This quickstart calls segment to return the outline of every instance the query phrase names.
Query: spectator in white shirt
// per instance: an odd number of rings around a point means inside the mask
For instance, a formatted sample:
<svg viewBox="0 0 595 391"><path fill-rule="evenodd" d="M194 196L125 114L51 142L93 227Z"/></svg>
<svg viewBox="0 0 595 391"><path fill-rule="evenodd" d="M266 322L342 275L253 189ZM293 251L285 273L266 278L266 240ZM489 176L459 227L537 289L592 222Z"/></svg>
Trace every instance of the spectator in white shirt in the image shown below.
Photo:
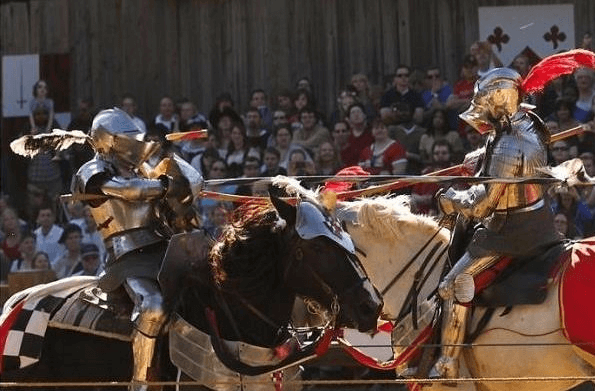
<svg viewBox="0 0 595 391"><path fill-rule="evenodd" d="M41 206L38 212L37 219L37 223L39 226L34 232L36 236L36 251L42 251L48 254L51 263L55 262L64 250L64 247L59 242L63 232L62 228L55 224L55 212L51 206Z"/></svg>

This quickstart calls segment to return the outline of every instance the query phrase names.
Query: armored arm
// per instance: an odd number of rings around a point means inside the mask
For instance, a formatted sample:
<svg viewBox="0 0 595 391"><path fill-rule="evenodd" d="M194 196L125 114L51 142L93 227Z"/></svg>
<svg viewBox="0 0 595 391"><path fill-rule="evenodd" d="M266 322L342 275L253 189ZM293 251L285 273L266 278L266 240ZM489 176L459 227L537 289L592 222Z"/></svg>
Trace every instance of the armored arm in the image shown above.
<svg viewBox="0 0 595 391"><path fill-rule="evenodd" d="M162 176L158 179L134 178L125 178L118 176L116 176L103 183L100 187L101 191L105 194L111 196L127 200L149 200L163 197L167 191L169 183L167 176Z"/></svg>
<svg viewBox="0 0 595 391"><path fill-rule="evenodd" d="M486 217L493 213L497 206L508 185L506 184L492 183L487 185L483 184L475 185L466 190L458 191L451 188L440 196L438 201L442 210L448 214L457 212L461 213L470 219L481 219ZM521 176L523 163L523 152L521 146L518 141L510 137L503 137L496 144L489 159L488 175L493 177L510 178Z"/></svg>

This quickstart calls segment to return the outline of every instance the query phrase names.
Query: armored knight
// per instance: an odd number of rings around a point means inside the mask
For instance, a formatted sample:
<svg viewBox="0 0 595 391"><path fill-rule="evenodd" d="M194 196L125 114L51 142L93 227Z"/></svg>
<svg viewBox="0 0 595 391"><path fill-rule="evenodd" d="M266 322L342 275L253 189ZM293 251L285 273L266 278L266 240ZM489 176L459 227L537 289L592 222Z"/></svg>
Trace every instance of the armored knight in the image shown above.
<svg viewBox="0 0 595 391"><path fill-rule="evenodd" d="M458 358L464 338L469 308L467 304L473 299L475 287L473 277L495 264L501 256L530 256L559 241L553 226L551 213L544 200L545 186L538 184L515 184L492 183L475 185L466 190L449 189L438 197L439 206L446 215L458 214L475 223L479 223L464 254L444 278L439 287L439 294L443 300L442 354L430 372L431 377L458 378ZM471 106L459 116L482 134L489 133L482 165L479 175L501 178L516 178L539 175L537 168L547 166L547 145L549 136L540 118L521 104L521 77L516 71L505 68L496 68L477 80Z"/></svg>
<svg viewBox="0 0 595 391"><path fill-rule="evenodd" d="M154 168L149 168L145 162L160 149L159 143L142 141L143 134L124 111L116 108L102 111L94 118L90 134L97 153L93 159L82 166L73 178L72 193L88 201L109 255L106 267L106 273L100 278L99 285L104 291L110 292L123 285L135 305L132 317L135 327L132 344L134 361L132 390L147 389L140 382L147 381L155 348L156 339L167 319L157 278L169 239L173 233L191 230L199 225L192 208L192 202L201 190L203 182L201 175L182 159L176 156L165 158Z"/></svg>

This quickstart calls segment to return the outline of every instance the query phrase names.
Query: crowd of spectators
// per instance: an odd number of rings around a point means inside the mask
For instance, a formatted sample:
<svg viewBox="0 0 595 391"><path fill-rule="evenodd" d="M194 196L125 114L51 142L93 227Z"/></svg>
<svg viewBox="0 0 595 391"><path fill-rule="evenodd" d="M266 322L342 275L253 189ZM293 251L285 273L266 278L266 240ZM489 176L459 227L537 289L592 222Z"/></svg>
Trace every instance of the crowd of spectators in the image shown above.
<svg viewBox="0 0 595 391"><path fill-rule="evenodd" d="M139 118L135 96L127 93L115 104L128 113L145 135L145 140L158 140L162 146L158 160L173 153L179 154L207 179L273 176L280 174L295 176L314 175L330 176L347 166L358 165L372 174L424 174L459 163L467 153L483 145L483 137L457 116L469 107L475 81L489 69L502 65L485 42L476 42L460 60L460 74L457 80L445 81L440 66L432 65L421 71L404 64L396 66L391 85L385 87L372 85L364 73L354 74L342 89L337 92L336 107L329 113L322 112L315 101L315 87L308 78L299 79L294 88L277 91L271 96L262 89L255 89L246 99L249 109L241 111L228 92L220 94L210 110L201 112L194 102L163 95L154 118ZM87 147L78 146L57 154L39 154L27 164L27 206L25 215L17 215L6 196L0 200L0 237L4 270L16 271L51 267L59 278L75 274L94 275L100 272L105 256L105 249L89 211L77 202L60 201L59 195L68 192L72 175L94 152ZM555 79L541 95L528 97L552 134L582 125L586 132L552 144L550 148L550 164L556 165L571 158L581 157L589 175L595 176L595 76L591 69L579 69L575 74ZM589 187L576 191L559 189L551 192L552 207L556 215L555 223L564 237L577 238L594 234L595 189ZM41 81L36 84L29 125L23 134L37 134L58 126L55 122L47 83ZM234 205L210 199L198 199L196 206L208 230L215 235L219 233ZM439 213L433 198L435 186L414 186L408 190L412 195L412 207L415 211L430 214ZM80 100L77 112L68 128L89 131L94 112L91 100ZM240 186L219 184L209 190L242 195L263 194L267 187L249 183ZM208 138L172 143L166 140L167 133L192 131L198 129L208 129ZM531 67L527 56L519 54L510 66L525 76Z"/></svg>

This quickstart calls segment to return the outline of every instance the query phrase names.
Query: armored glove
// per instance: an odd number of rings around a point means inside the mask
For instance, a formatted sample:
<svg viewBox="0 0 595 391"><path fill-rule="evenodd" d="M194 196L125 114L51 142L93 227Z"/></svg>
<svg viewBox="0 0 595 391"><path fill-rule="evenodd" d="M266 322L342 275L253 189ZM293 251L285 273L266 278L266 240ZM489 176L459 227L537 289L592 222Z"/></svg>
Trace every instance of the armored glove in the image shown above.
<svg viewBox="0 0 595 391"><path fill-rule="evenodd" d="M450 188L448 190L440 189L436 195L437 203L441 212L445 215L448 216L456 214L457 212L454 206L454 202L452 200L448 195L454 195L454 191Z"/></svg>

